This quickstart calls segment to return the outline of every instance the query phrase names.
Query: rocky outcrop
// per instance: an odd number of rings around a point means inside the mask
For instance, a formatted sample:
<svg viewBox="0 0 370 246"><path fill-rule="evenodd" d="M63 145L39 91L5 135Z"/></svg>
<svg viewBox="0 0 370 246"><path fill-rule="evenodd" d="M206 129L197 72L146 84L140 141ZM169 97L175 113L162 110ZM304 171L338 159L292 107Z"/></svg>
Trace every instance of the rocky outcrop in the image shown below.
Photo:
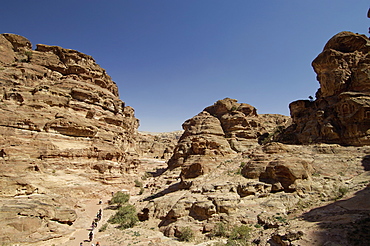
<svg viewBox="0 0 370 246"><path fill-rule="evenodd" d="M347 145L356 145L358 146L370 144L369 132L370 124L370 62L369 58L370 44L370 40L364 35L356 34L349 32L341 32L330 39L325 46L323 51L312 63L313 68L317 74L317 78L320 84L320 87L316 94L316 100L301 100L293 102L289 105L293 124L280 137L281 142L292 143L306 144L315 143L335 143Z"/></svg>
<svg viewBox="0 0 370 246"><path fill-rule="evenodd" d="M201 113L186 121L183 124L184 133L181 137L173 155L169 161L168 166L171 169L181 166L192 165L196 162L198 167L202 170L204 161L208 163L216 160L220 160L236 153L246 151L257 144L275 130L276 126L288 124L288 117L280 115L262 116L257 114L257 110L253 106L243 103L239 103L234 99L226 98L215 103L215 104L204 109ZM186 167L191 169L194 174L194 168Z"/></svg>
<svg viewBox="0 0 370 246"><path fill-rule="evenodd" d="M321 144L317 145L286 145L279 143L274 142L264 145L257 145L248 151L217 163L216 167L195 177L182 177L181 182L176 177L194 172L183 171L191 168L185 165L182 170L178 168L168 169L160 176L147 181L162 187L156 193L145 199L146 203L140 214L143 221L152 220L159 221L159 229L168 237L180 237L183 229L187 227L192 229L197 238L214 238L220 225L229 228L243 224L251 227L251 242L256 239L262 245L269 245L269 242L280 242L280 245L314 245L314 240L329 240L315 237L317 231L322 230L312 224L303 221L299 214L311 207L315 207L341 198L347 193L366 187L369 178L368 171L368 165L365 159L369 150L368 146L362 147L345 147L338 145ZM183 183L192 183L184 189ZM337 220L331 216L330 221Z"/></svg>
<svg viewBox="0 0 370 246"><path fill-rule="evenodd" d="M150 132L139 132L137 139L137 149L141 157L146 158L153 158L158 159L167 160L171 157L179 139L184 131L175 131L173 132L156 133Z"/></svg>
<svg viewBox="0 0 370 246"><path fill-rule="evenodd" d="M134 110L119 99L117 85L111 79L104 69L99 66L92 57L74 50L53 46L39 44L35 50L26 38L13 34L0 34L0 144L1 148L0 163L0 175L1 191L2 201L0 211L16 219L27 220L32 228L24 231L14 220L3 217L0 218L1 230L11 230L18 242L37 241L49 237L57 237L61 234L51 232L45 226L49 223L63 224L62 227L67 227L76 220L73 205L60 199L60 191L55 187L48 187L48 182L41 182L49 176L53 176L59 170L83 170L84 174L92 179L100 179L104 182L122 182L122 175L129 171L132 166L132 160L137 154L136 138L138 122L134 115ZM11 231L2 231L0 234L7 235ZM26 203L17 196L25 196ZM68 227L60 230L67 232ZM69 192L77 188L72 186ZM32 233L32 240L28 238Z"/></svg>
<svg viewBox="0 0 370 246"><path fill-rule="evenodd" d="M59 157L79 157L89 159L122 161L130 151L134 153L135 142L134 138L138 125L138 121L134 116L134 110L119 99L117 86L100 66L96 63L92 57L74 50L66 49L57 46L37 45L36 50L31 50L31 45L29 41L20 36L12 34L1 34L2 48L7 47L3 54L0 78L0 84L2 88L2 96L0 108L2 115L0 123L0 128L3 138L2 148L8 159L18 158L22 155L37 160ZM17 153L17 146L21 146L23 154Z"/></svg>
<svg viewBox="0 0 370 246"><path fill-rule="evenodd" d="M302 180L309 180L313 171L311 165L305 160L303 160L298 157L290 157L278 158L274 159L269 155L252 155L252 160L250 161L242 168L241 173L244 177L252 179L259 179L259 180L272 185L272 192L282 191L291 192L296 190Z"/></svg>

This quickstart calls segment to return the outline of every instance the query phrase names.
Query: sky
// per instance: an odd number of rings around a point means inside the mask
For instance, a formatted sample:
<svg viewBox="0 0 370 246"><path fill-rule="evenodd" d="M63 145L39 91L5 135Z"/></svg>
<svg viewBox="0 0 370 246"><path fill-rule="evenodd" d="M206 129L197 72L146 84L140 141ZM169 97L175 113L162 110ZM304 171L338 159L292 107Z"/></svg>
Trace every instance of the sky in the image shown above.
<svg viewBox="0 0 370 246"><path fill-rule="evenodd" d="M320 53L328 40L340 31L350 31L367 35L370 19L366 17L370 5L368 0L233 0L67 0L60 1L50 0L12 0L1 3L0 33L14 33L28 38L35 48L37 44L55 45L70 49L74 49L92 56L101 67L105 69L118 86L121 100L135 109L135 115L140 121L139 131L163 132L181 130L183 122L199 113L206 107L214 104L218 100L228 97L256 107L259 114L271 113L289 115L289 103L315 95L319 85L311 65L312 60Z"/></svg>

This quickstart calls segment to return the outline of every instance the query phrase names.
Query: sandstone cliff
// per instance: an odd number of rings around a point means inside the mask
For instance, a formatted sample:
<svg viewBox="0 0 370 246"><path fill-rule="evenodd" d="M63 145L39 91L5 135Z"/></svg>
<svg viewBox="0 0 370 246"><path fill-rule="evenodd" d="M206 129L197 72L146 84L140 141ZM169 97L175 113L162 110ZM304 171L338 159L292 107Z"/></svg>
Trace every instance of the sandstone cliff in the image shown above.
<svg viewBox="0 0 370 246"><path fill-rule="evenodd" d="M139 122L134 115L134 110L119 99L117 86L91 56L72 50L59 47L39 44L35 50L26 38L13 34L0 34L0 41L0 154L0 194L1 198L0 207L0 241L32 242L60 236L69 232L68 228L76 219L75 203L84 196L88 183L77 186L73 182L67 185L59 172L69 170L69 174L79 172L92 180L100 180L104 183L115 182L122 183L122 176L135 164L130 160L137 155L135 138ZM91 188L91 194L102 187Z"/></svg>
<svg viewBox="0 0 370 246"><path fill-rule="evenodd" d="M289 122L289 117L281 115L258 115L256 108L248 104L243 103L239 103L234 99L226 98L215 103L215 104L206 108L199 114L188 120L183 123L184 132L179 141L171 158L168 163L168 167L172 169L183 165L184 177L195 177L209 171L215 165L211 162L221 161L240 152L246 151L258 145L265 137L271 133L279 126L286 126Z"/></svg>
<svg viewBox="0 0 370 246"><path fill-rule="evenodd" d="M302 144L319 143L337 143L345 145L356 145L360 146L369 144L370 112L370 75L369 71L370 67L369 53L370 49L370 40L364 35L356 34L349 32L341 32L330 39L325 46L324 49L312 63L313 68L317 74L317 78L320 84L320 87L316 94L316 100L301 100L293 102L289 105L293 122L293 125L286 130L280 137L280 141L288 143L298 143Z"/></svg>

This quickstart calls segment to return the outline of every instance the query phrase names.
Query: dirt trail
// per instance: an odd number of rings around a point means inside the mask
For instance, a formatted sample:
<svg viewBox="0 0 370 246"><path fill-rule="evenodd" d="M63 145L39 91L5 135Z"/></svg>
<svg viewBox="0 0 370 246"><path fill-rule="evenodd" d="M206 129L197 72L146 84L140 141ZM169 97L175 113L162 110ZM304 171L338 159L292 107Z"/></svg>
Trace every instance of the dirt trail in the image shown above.
<svg viewBox="0 0 370 246"><path fill-rule="evenodd" d="M84 246L89 246L93 243L99 242L102 246L102 240L99 240L99 228L104 224L105 224L108 219L105 215L104 210L108 205L108 197L103 197L101 206L98 199L93 199L85 200L85 207L84 205L85 211L85 218L81 219L76 227L79 228L70 236L70 240L62 244L64 246L72 246L74 245L79 246L82 241ZM91 229L91 225L97 214L100 208L102 211L102 219L98 223L98 227L93 230L94 236L92 243L88 241L88 236Z"/></svg>

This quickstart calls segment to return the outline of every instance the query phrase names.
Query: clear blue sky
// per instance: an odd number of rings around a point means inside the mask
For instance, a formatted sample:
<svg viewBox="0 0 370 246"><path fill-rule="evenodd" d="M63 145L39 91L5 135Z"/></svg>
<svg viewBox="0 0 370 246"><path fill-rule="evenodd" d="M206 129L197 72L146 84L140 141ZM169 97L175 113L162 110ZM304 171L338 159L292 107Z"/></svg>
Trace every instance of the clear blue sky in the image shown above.
<svg viewBox="0 0 370 246"><path fill-rule="evenodd" d="M349 31L366 34L370 21L366 15L370 5L368 0L236 0L65 0L61 1L47 0L8 0L1 3L0 33L15 33L26 37L35 45L39 43L74 49L92 56L101 65L118 85L121 99L134 108L141 125L139 131L167 131L180 130L182 123L219 99L229 97L256 107L259 113L275 113L289 115L288 104L293 101L314 96L319 85L311 65L312 60L321 52L325 44L332 36L341 31Z"/></svg>

